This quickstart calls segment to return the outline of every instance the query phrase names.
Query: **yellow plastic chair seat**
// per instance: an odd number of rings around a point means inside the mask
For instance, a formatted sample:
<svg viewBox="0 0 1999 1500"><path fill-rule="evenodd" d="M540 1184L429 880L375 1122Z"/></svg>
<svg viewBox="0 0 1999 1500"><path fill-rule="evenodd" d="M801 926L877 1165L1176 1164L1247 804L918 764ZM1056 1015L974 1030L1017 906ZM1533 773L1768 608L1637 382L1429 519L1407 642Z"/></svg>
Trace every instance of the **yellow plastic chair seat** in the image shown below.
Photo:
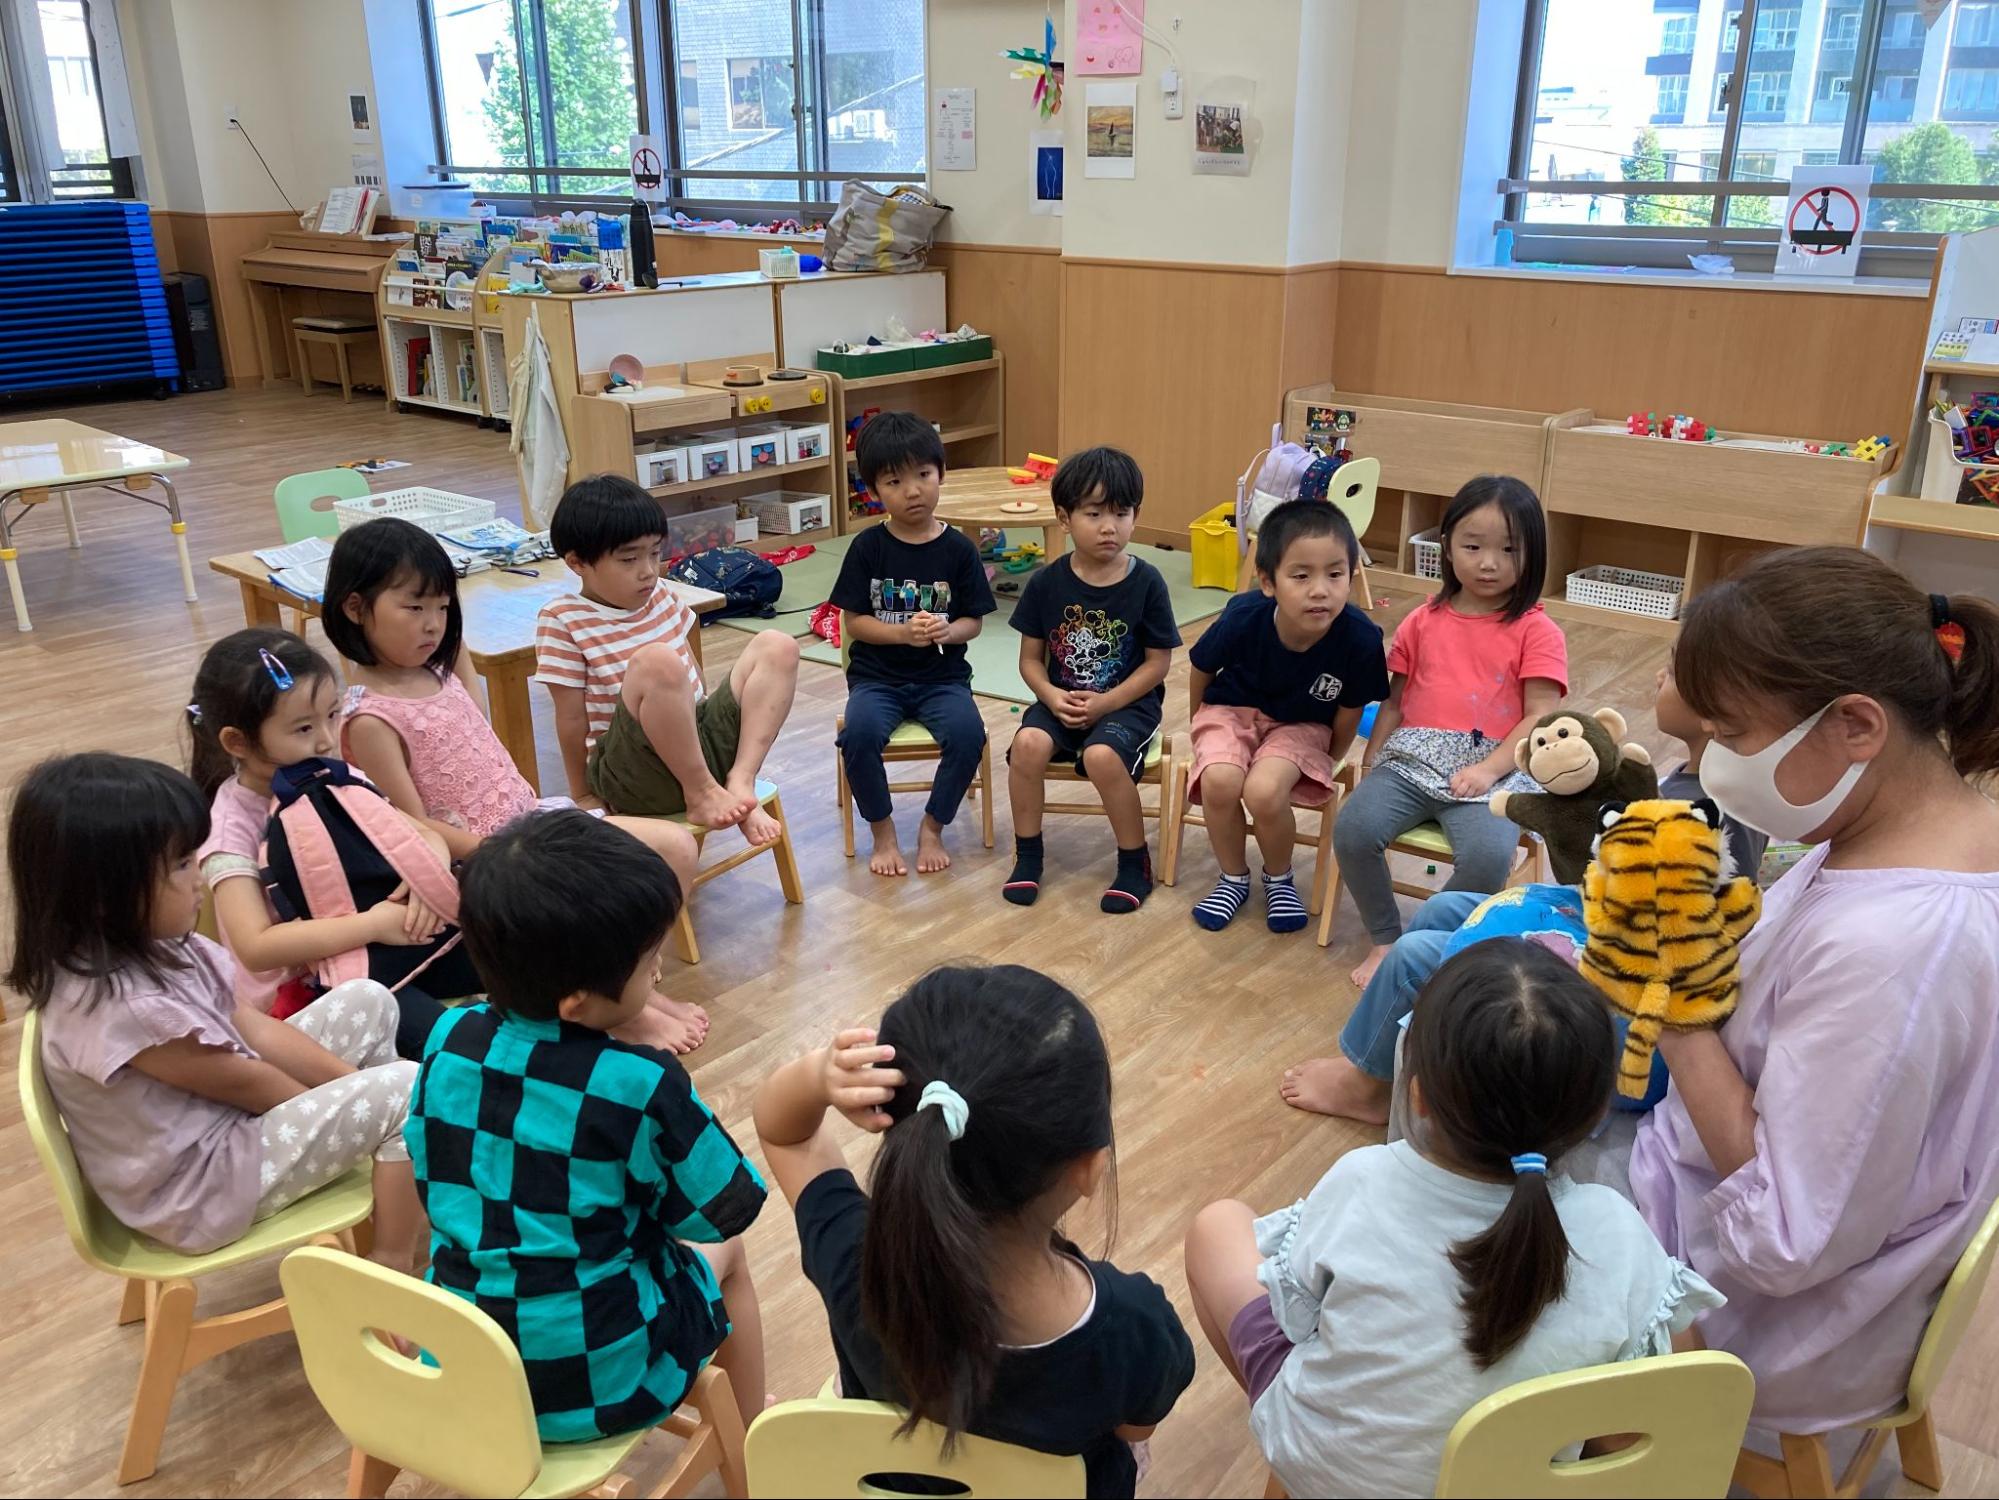
<svg viewBox="0 0 1999 1500"><path fill-rule="evenodd" d="M937 742L931 732L920 723L913 720L905 720L894 729L888 741L889 748L900 749L926 748L937 749Z"/></svg>
<svg viewBox="0 0 1999 1500"><path fill-rule="evenodd" d="M941 1457L941 1429L924 1422L905 1438L895 1436L906 1415L896 1407L879 1402L821 1398L782 1403L765 1411L750 1425L744 1448L749 1494L752 1498L836 1495L895 1495L902 1492L875 1488L866 1477L886 1473L937 1476L962 1485L969 1500L981 1497L1079 1497L1085 1495L1085 1470L1081 1457L1052 1455L973 1435L963 1435L951 1459Z"/></svg>
<svg viewBox="0 0 1999 1500"><path fill-rule="evenodd" d="M1392 845L1407 851L1418 852L1448 859L1454 854L1451 842L1441 826L1434 822L1427 822L1409 830L1397 837Z"/></svg>
<svg viewBox="0 0 1999 1500"><path fill-rule="evenodd" d="M595 1488L614 1473L647 1436L646 1430L620 1436L573 1444L543 1444L541 1448L541 1469L533 1482L520 1493L522 1500L555 1500L584 1493Z"/></svg>

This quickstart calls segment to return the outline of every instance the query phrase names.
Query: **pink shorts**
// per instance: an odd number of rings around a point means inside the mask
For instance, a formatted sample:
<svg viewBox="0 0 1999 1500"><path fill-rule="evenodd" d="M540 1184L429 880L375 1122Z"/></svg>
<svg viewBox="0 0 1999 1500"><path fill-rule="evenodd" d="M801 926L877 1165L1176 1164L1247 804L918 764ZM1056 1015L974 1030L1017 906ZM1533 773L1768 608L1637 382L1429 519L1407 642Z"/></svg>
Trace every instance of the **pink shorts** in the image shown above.
<svg viewBox="0 0 1999 1500"><path fill-rule="evenodd" d="M1337 769L1331 757L1331 725L1280 722L1252 708L1205 704L1193 717L1190 729L1193 753L1188 799L1199 804L1199 784L1204 771L1215 763L1235 766L1247 773L1258 761L1273 757L1294 764L1302 773L1291 794L1294 805L1311 808L1324 805L1330 798Z"/></svg>
<svg viewBox="0 0 1999 1500"><path fill-rule="evenodd" d="M1231 1356L1244 1382L1250 1402L1254 1403L1275 1378L1294 1346L1276 1321L1269 1297L1265 1294L1244 1305L1233 1318L1227 1332L1227 1342Z"/></svg>

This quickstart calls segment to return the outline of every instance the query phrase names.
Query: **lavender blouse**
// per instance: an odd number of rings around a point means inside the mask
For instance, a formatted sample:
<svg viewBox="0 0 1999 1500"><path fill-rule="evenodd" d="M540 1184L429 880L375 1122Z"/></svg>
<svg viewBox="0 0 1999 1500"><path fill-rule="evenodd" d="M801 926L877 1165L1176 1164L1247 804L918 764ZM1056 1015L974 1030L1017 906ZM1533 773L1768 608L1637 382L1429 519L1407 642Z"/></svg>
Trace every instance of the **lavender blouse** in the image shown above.
<svg viewBox="0 0 1999 1500"><path fill-rule="evenodd" d="M1999 1192L1999 874L1827 869L1821 845L1776 884L1741 952L1742 1002L1719 1036L1755 1095L1755 1157L1725 1179L1717 1177L1676 1088L1640 1126L1629 1163L1634 1200L1666 1247L1727 1296L1727 1305L1701 1319L1707 1344L1737 1354L1755 1373L1757 1424L1795 1433L1821 1432L1872 1418L1900 1402L1925 1323L1951 1270Z"/></svg>

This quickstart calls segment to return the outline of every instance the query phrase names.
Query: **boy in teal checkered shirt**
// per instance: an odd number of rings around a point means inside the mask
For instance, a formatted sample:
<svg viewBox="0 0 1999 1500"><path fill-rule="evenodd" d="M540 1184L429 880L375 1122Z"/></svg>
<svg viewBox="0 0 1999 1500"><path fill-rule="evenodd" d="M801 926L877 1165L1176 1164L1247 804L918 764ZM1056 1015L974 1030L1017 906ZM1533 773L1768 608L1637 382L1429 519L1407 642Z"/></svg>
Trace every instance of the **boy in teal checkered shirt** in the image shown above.
<svg viewBox="0 0 1999 1500"><path fill-rule="evenodd" d="M672 871L637 839L583 811L530 814L488 840L466 861L460 883L463 938L488 990L488 1003L446 1012L427 1043L405 1133L432 1232L431 1281L473 1302L502 1325L520 1348L543 1441L572 1442L644 1429L670 1415L711 1356L729 1375L739 1407L752 1415L764 1405L764 1360L758 1303L740 1238L765 1200L764 1182L706 1107L675 1057L607 1034L643 1010L681 895Z"/></svg>

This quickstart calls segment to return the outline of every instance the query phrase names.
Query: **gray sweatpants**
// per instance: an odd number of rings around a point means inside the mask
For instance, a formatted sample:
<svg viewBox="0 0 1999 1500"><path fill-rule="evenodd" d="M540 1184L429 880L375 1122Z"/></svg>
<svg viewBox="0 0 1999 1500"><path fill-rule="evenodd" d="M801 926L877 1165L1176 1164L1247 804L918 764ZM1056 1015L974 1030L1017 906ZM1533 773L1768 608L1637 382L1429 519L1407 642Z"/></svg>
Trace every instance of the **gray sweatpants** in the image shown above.
<svg viewBox="0 0 1999 1500"><path fill-rule="evenodd" d="M1443 890L1488 893L1504 888L1521 832L1514 822L1494 815L1482 802L1462 802L1436 797L1385 766L1366 775L1355 793L1344 800L1336 819L1333 842L1342 882L1349 889L1374 945L1391 945L1404 930L1384 851L1397 836L1428 821L1440 822L1453 847L1453 875Z"/></svg>

